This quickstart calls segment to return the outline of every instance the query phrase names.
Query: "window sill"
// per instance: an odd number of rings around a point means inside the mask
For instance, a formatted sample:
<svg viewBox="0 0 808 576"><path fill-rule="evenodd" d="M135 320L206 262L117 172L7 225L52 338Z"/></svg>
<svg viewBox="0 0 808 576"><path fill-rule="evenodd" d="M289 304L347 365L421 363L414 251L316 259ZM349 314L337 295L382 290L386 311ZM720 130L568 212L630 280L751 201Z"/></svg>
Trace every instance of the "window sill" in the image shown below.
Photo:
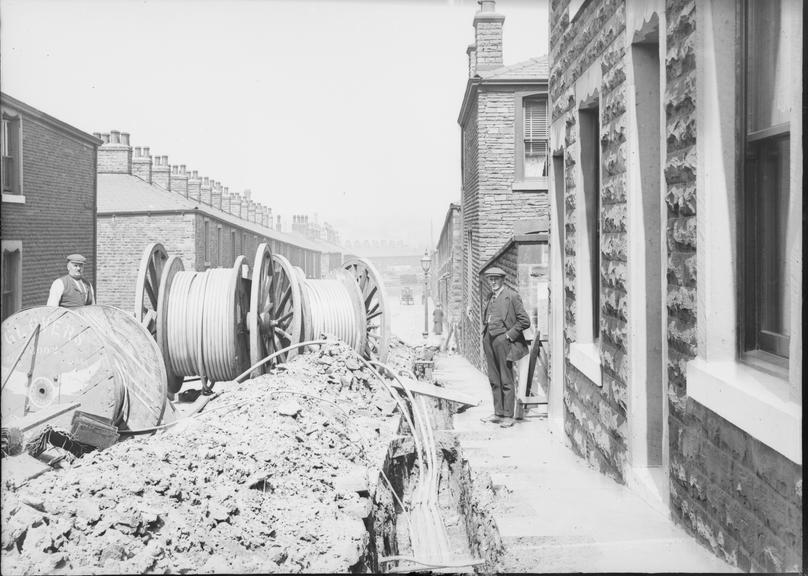
<svg viewBox="0 0 808 576"><path fill-rule="evenodd" d="M687 393L690 398L712 411L797 464L802 465L801 423L801 406L789 399L789 384L787 380L741 363L730 361L710 362L697 358L687 364Z"/></svg>
<svg viewBox="0 0 808 576"><path fill-rule="evenodd" d="M20 194L12 194L2 193L2 203L14 203L25 204L25 196Z"/></svg>
<svg viewBox="0 0 808 576"><path fill-rule="evenodd" d="M601 371L599 351L599 346L595 343L570 343L569 359L572 365L582 373L598 387L602 387Z"/></svg>
<svg viewBox="0 0 808 576"><path fill-rule="evenodd" d="M517 192L533 192L548 191L548 183L547 178L536 178L538 179L515 180L512 184L512 191Z"/></svg>

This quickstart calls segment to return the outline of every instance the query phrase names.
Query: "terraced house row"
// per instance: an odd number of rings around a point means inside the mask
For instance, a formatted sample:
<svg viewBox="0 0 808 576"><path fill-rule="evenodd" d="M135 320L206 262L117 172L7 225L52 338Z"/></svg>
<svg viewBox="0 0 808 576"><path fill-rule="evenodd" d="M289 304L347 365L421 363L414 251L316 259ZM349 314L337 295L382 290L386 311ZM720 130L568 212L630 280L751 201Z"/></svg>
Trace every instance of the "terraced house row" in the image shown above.
<svg viewBox="0 0 808 576"><path fill-rule="evenodd" d="M89 258L84 276L94 285L97 303L132 310L139 263L144 249L150 242L162 242L169 254L181 256L186 270L203 270L210 267L228 267L243 253L251 263L258 245L266 241L273 252L284 255L311 278L320 278L341 264L343 257L338 234L329 224L310 225L305 215L295 215L292 230L281 230L281 218L274 219L270 208L254 201L249 190L234 194L219 182L179 165L169 165L167 156L152 156L149 146L131 147L128 132L86 133L6 94L2 94L3 174L2 213L2 319L23 308L45 305L51 281L65 273L65 255L78 251Z"/></svg>
<svg viewBox="0 0 808 576"><path fill-rule="evenodd" d="M475 19L476 43L470 47L470 75L460 119L463 154L463 186L458 218L450 210L435 255L451 273L442 272L444 287L458 281L461 291L435 289L435 297L459 309L460 351L483 371L480 309L486 290L480 273L494 263L509 272L549 350L546 394L550 419L564 433L570 448L602 473L633 488L725 561L746 571L802 571L802 223L804 219L802 163L802 3L796 0L551 0L549 60L535 59L536 65L501 65L502 16L485 0ZM547 106L546 126L533 132L527 120L533 101ZM546 164L535 180L525 177L535 150ZM539 247L532 252L518 247L531 239ZM540 134L545 143L536 145L527 135Z"/></svg>

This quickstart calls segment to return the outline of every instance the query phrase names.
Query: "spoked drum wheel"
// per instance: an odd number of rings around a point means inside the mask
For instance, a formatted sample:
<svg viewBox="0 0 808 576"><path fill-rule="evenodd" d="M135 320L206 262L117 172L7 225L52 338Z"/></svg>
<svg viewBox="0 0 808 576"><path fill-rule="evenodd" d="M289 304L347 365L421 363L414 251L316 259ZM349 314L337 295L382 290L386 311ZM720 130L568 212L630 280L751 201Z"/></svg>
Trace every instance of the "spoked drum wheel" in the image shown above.
<svg viewBox="0 0 808 576"><path fill-rule="evenodd" d="M164 268L168 257L165 249L161 243L152 243L145 247L141 260L136 281L134 309L135 318L156 338L157 330L157 318L160 283Z"/></svg>
<svg viewBox="0 0 808 576"><path fill-rule="evenodd" d="M174 278L178 272L184 271L184 266L180 257L171 255L165 263L160 280L157 298L156 337L157 343L161 351L167 374L167 386L169 394L174 394L180 390L184 380L183 376L174 374L171 367L168 338L168 310L169 296Z"/></svg>
<svg viewBox="0 0 808 576"><path fill-rule="evenodd" d="M273 293L273 264L272 255L267 244L263 243L258 246L252 271L249 312L247 316L247 328L249 332L250 354L251 365L255 364L271 354L276 350L272 327ZM251 377L256 377L266 372L269 367L265 364L251 372Z"/></svg>
<svg viewBox="0 0 808 576"><path fill-rule="evenodd" d="M387 355L390 332L389 319L389 312L386 302L386 294L381 276L372 264L366 258L350 258L343 264L343 268L349 272L358 284L362 297L365 310L366 332L366 339L363 355L369 359L377 359L384 362Z"/></svg>
<svg viewBox="0 0 808 576"><path fill-rule="evenodd" d="M302 328L302 294L298 276L288 259L275 253L272 257L272 299L273 303L270 323L272 344L276 351L301 342ZM279 362L284 362L297 354L297 350L293 349L277 357Z"/></svg>

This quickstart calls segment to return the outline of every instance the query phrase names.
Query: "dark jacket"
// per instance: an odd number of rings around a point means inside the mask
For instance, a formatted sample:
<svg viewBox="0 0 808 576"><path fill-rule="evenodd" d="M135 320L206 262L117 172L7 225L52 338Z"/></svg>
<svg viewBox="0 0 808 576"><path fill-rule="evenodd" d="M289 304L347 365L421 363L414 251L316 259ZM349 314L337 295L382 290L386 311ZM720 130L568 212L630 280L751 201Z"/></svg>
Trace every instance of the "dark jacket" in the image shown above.
<svg viewBox="0 0 808 576"><path fill-rule="evenodd" d="M511 342L507 360L514 362L528 354L528 347L522 331L530 327L530 320L518 293L505 286L497 298L493 299L493 293L489 295L484 307L483 316L483 336L487 332L494 337L504 333Z"/></svg>

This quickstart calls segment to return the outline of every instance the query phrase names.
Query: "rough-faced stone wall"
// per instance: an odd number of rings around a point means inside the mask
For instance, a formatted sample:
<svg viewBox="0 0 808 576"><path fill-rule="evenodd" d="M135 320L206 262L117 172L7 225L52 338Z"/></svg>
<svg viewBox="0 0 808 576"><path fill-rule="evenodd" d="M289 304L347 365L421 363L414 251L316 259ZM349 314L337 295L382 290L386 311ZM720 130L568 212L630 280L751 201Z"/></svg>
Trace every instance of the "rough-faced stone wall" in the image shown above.
<svg viewBox="0 0 808 576"><path fill-rule="evenodd" d="M666 114L667 154L665 168L667 216L667 312L670 489L672 516L703 544L730 563L744 570L760 572L802 571L802 468L687 396L686 365L697 353L696 326L696 258L697 248L696 225L696 80L695 35L698 24L698 3L693 0L671 0L666 7L667 37L665 110Z"/></svg>
<svg viewBox="0 0 808 576"><path fill-rule="evenodd" d="M626 147L625 40L625 8L622 0L593 1L585 5L570 26L567 2L562 0L551 4L551 52L550 95L553 122L561 120L565 125L564 158L565 194L564 198L565 254L564 277L564 329L566 368L566 379L564 388L565 430L574 450L599 470L623 482L627 457L627 299L626 274L627 268ZM576 279L578 266L576 236L579 223L576 215L579 184L575 175L580 156L578 113L574 84L591 66L599 66L602 80L598 90L600 97L600 260L600 280L599 341L602 387L597 386L568 361L569 344L576 341L577 309Z"/></svg>

